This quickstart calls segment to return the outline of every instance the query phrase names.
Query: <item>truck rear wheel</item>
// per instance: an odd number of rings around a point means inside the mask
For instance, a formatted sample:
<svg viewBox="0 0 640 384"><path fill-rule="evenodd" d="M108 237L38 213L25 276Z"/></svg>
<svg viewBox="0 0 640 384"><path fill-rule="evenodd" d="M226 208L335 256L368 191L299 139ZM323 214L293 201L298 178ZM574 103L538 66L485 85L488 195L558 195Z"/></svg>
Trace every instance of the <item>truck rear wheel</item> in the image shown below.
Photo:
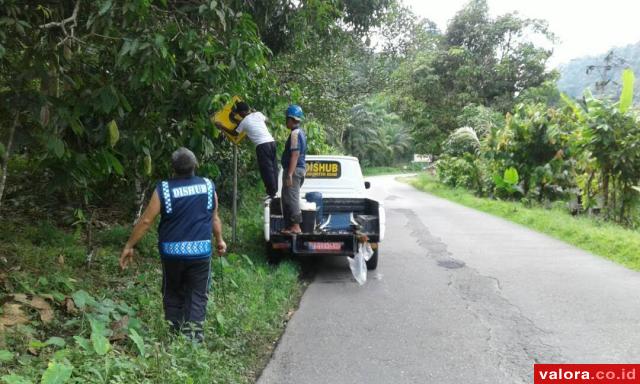
<svg viewBox="0 0 640 384"><path fill-rule="evenodd" d="M374 270L377 268L378 262L378 256L379 250L377 249L375 249L371 257L367 262L366 260L367 269L370 270Z"/></svg>

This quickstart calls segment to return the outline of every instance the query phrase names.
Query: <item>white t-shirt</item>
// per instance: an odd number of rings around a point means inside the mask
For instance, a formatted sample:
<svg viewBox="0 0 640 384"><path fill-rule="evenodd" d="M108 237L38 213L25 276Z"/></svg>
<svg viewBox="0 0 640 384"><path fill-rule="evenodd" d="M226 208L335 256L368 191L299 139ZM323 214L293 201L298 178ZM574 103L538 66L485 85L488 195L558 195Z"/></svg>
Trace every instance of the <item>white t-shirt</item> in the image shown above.
<svg viewBox="0 0 640 384"><path fill-rule="evenodd" d="M272 136L269 132L265 122L267 118L260 112L255 112L246 116L239 124L236 130L239 133L244 131L252 142L257 146L264 143L273 142L274 140Z"/></svg>

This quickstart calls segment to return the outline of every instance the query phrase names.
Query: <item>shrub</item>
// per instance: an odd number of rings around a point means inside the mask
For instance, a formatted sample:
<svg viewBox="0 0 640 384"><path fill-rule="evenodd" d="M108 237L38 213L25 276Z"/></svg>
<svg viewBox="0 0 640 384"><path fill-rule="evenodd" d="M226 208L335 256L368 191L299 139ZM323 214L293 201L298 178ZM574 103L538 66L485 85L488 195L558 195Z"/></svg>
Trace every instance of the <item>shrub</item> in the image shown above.
<svg viewBox="0 0 640 384"><path fill-rule="evenodd" d="M482 178L478 160L473 155L467 154L461 157L444 156L439 159L436 165L437 173L439 180L443 183L452 187L461 187L481 192L482 190Z"/></svg>
<svg viewBox="0 0 640 384"><path fill-rule="evenodd" d="M460 157L466 154L477 154L480 148L480 143L478 138L474 129L470 127L461 127L451 133L444 145L444 153L450 156L456 157Z"/></svg>
<svg viewBox="0 0 640 384"><path fill-rule="evenodd" d="M471 104L464 107L461 114L457 116L456 121L460 126L467 126L472 127L478 137L483 138L487 136L494 128L503 126L505 122L504 115L488 107L481 105L475 105Z"/></svg>

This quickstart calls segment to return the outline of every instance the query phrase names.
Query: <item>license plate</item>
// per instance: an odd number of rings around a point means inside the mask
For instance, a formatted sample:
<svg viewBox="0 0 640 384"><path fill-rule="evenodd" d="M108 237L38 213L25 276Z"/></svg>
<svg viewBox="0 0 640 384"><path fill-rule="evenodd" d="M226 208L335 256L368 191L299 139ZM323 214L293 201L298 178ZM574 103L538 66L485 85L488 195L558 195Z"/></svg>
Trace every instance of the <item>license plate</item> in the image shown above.
<svg viewBox="0 0 640 384"><path fill-rule="evenodd" d="M290 247L290 243L288 242L285 242L281 243L272 243L272 249L278 249L280 250L285 249L289 249Z"/></svg>
<svg viewBox="0 0 640 384"><path fill-rule="evenodd" d="M344 243L342 242L309 242L307 247L311 250L322 251L340 251L342 248Z"/></svg>

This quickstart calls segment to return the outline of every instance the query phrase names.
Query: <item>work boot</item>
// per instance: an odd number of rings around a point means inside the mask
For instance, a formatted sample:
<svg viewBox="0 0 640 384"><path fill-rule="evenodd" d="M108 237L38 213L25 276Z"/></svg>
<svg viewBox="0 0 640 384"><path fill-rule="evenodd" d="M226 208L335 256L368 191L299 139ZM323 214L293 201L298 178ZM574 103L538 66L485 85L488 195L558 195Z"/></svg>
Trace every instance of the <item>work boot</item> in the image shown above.
<svg viewBox="0 0 640 384"><path fill-rule="evenodd" d="M203 323L199 322L189 321L184 324L181 331L184 336L188 339L194 344L199 344L204 342L204 334Z"/></svg>

